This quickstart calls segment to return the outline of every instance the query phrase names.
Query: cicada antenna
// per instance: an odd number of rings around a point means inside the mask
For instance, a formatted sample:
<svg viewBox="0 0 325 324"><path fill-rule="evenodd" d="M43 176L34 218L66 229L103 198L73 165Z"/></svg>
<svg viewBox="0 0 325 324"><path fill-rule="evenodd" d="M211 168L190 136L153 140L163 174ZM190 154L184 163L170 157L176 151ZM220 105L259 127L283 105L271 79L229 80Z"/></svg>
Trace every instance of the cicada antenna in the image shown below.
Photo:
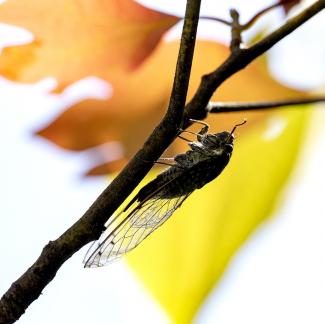
<svg viewBox="0 0 325 324"><path fill-rule="evenodd" d="M241 123L235 125L232 130L230 134L232 135L236 129L238 127L244 125L247 121L247 119L243 119L245 120Z"/></svg>

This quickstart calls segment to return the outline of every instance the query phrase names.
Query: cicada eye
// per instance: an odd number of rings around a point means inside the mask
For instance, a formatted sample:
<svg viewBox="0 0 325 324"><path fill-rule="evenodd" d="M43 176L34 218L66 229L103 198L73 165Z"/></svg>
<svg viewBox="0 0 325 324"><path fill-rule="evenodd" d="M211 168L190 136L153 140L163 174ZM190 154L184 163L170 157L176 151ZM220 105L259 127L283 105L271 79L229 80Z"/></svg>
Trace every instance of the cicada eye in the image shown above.
<svg viewBox="0 0 325 324"><path fill-rule="evenodd" d="M229 133L229 135L226 142L229 143L233 143L233 142L235 138L236 137L232 134L234 133Z"/></svg>
<svg viewBox="0 0 325 324"><path fill-rule="evenodd" d="M211 134L209 134L205 136L204 140L204 144L208 146L213 146L211 147L218 145L220 142L220 138L218 136Z"/></svg>
<svg viewBox="0 0 325 324"><path fill-rule="evenodd" d="M225 148L226 153L232 153L233 151L233 145L231 144L227 144L226 143Z"/></svg>

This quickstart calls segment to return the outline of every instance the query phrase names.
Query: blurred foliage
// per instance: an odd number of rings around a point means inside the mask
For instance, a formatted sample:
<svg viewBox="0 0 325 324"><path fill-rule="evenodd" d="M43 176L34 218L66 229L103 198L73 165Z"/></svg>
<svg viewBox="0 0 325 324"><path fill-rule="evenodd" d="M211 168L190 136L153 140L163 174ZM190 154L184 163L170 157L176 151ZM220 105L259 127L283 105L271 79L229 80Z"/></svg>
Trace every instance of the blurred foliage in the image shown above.
<svg viewBox="0 0 325 324"><path fill-rule="evenodd" d="M21 0L11 0L0 5L0 21L28 29L34 34L35 39L32 43L20 46L13 46L5 48L1 56L0 65L0 73L9 78L23 82L34 82L46 76L51 76L57 78L59 90L80 79L90 75L95 75L106 80L116 78L122 81L123 73L130 73L140 65L149 56L156 46L164 32L180 20L179 18L150 10L131 0L116 0L112 1L102 0L83 0L73 1L61 0L55 1ZM121 78L118 73L122 73Z"/></svg>
<svg viewBox="0 0 325 324"><path fill-rule="evenodd" d="M123 145L125 155L123 160L105 163L105 159L110 160L109 151L105 157L102 151L98 154L100 162L89 173L97 174L117 171L138 149L162 117L167 107L172 84L179 42L161 43L156 50L135 72L124 74L123 82L112 82L113 88L113 96L107 100L101 100L89 99L76 104L65 111L46 127L37 133L65 149L74 150L82 150L112 141L120 141ZM265 61L261 59L254 62L239 74L234 76L222 85L214 95L212 99L218 101L241 101L268 100L294 97L302 94L281 85L271 78L268 73ZM189 100L197 89L202 75L211 71L225 60L229 52L226 46L214 42L204 41L197 41L188 95ZM245 118L249 119L249 124L242 129L243 133L261 120L270 116L272 112L266 112L256 112L229 114L221 114L217 116L209 116L208 121L216 131L232 128L235 123ZM187 144L178 142L174 144L166 154L173 155L185 149Z"/></svg>

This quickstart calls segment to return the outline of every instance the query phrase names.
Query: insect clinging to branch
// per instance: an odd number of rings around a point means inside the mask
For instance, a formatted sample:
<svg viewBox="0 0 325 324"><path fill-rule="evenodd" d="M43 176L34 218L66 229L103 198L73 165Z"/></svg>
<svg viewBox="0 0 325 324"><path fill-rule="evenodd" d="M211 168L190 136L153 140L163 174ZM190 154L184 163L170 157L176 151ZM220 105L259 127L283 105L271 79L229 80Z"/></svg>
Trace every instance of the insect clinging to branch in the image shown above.
<svg viewBox="0 0 325 324"><path fill-rule="evenodd" d="M206 184L216 178L223 170L230 160L233 150L234 132L238 126L245 124L246 120L239 124L235 125L231 132L226 131L214 134L209 133L209 125L200 121L190 120L204 125L200 132L196 133L187 131L181 131L197 135L197 141L192 142L179 135L182 139L187 141L190 148L187 152L177 155L173 158L161 159L165 162L156 162L170 165L170 167L161 173L157 177L142 188L124 209L121 213L109 220L105 230L98 241L94 242L85 257L84 262L85 267L96 267L103 266L139 245L145 238L166 221L194 190L202 188ZM131 205L136 205L132 210Z"/></svg>

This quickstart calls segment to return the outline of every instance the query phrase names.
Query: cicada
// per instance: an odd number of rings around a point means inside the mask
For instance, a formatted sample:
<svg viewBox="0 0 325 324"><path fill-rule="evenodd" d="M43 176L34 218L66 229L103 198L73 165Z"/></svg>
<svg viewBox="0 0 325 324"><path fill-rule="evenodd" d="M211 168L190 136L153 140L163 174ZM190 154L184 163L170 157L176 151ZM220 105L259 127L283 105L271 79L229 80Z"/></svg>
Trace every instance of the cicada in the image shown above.
<svg viewBox="0 0 325 324"><path fill-rule="evenodd" d="M110 219L99 240L94 242L86 254L84 261L84 267L98 267L103 266L138 246L144 239L167 220L182 204L191 194L194 190L202 188L206 184L213 180L221 173L228 163L232 154L235 128L246 122L235 125L231 132L226 131L214 134L210 133L208 124L200 121L190 120L204 125L200 132L196 133L187 131L182 131L197 135L197 141L190 141L179 134L182 139L187 141L190 148L187 152L177 155L173 158L162 159L156 163L168 164L169 167L141 189L119 215Z"/></svg>

